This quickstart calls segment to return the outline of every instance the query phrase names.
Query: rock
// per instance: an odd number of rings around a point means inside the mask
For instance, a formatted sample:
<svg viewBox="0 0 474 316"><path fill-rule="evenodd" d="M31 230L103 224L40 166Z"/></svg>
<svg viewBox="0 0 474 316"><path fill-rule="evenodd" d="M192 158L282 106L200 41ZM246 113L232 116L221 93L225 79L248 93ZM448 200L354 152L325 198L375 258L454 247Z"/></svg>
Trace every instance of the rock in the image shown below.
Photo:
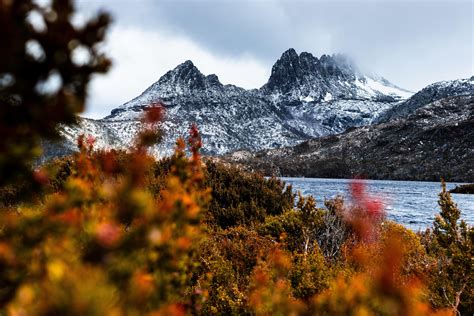
<svg viewBox="0 0 474 316"><path fill-rule="evenodd" d="M474 184L466 184L458 186L457 186L453 189L449 190L449 193L466 194L474 194Z"/></svg>

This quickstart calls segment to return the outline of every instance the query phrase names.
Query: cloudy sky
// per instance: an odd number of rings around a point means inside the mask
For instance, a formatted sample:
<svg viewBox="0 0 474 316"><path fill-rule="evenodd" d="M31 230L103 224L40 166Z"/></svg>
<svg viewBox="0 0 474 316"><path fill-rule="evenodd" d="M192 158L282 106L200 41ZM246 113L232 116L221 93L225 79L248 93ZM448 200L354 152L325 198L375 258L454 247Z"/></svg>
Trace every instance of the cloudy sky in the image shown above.
<svg viewBox="0 0 474 316"><path fill-rule="evenodd" d="M93 79L86 117L99 118L109 114L110 110L138 95L168 70L189 59L205 74L215 73L223 83L231 83L247 88L258 88L266 82L273 64L284 51L292 46L299 52L306 51L318 56L324 54L345 53L351 56L361 68L381 75L403 88L416 91L433 82L444 80L470 77L474 74L473 5L472 0L361 0L291 1L267 0L255 1L233 0L195 1L121 0L78 0L78 8L83 18L101 9L110 12L115 18L104 49L113 60L114 66L108 74Z"/></svg>

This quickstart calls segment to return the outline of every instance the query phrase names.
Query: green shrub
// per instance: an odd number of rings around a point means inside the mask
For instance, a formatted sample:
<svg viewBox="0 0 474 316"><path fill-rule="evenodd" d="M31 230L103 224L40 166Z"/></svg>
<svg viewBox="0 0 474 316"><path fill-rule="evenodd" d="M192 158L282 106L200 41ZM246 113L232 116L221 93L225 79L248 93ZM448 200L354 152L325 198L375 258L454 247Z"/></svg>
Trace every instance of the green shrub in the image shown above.
<svg viewBox="0 0 474 316"><path fill-rule="evenodd" d="M423 243L427 252L431 257L433 262L429 276L430 301L435 308L446 307L450 308L456 314L466 315L474 311L474 272L473 267L474 249L473 245L474 239L474 228L467 225L464 221L460 219L461 212L453 201L450 194L446 189L445 183L443 181L439 201L441 210L440 214L436 217L433 230L427 230L422 236Z"/></svg>
<svg viewBox="0 0 474 316"><path fill-rule="evenodd" d="M283 211L293 207L294 197L291 186L286 186L283 181L275 178L267 179L258 174L245 172L235 167L231 167L208 161L206 164L206 173L207 185L212 189L212 199L209 209L209 221L221 228L225 228L243 224L248 225L264 222L266 215L280 215Z"/></svg>

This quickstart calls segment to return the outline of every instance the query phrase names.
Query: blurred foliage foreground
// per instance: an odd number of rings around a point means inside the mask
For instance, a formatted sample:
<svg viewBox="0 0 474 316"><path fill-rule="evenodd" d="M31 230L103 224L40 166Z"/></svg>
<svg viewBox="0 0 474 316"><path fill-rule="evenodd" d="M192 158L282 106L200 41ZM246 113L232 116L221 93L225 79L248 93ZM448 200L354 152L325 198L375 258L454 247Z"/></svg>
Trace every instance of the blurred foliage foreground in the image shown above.
<svg viewBox="0 0 474 316"><path fill-rule="evenodd" d="M77 28L70 22L74 9L70 0L54 0L50 5L40 6L29 0L0 0L0 28L2 44L0 57L0 315L234 315L472 315L474 310L472 260L473 229L460 220L460 213L443 184L439 202L441 210L431 230L417 234L385 219L381 202L365 193L363 182L354 182L351 187L353 200L350 205L339 198L327 201L321 209L312 197L297 196L281 181L243 172L235 168L200 160L201 139L194 125L187 141L178 139L174 156L157 161L148 154L147 147L160 140L159 123L163 117L163 107L149 106L143 119L143 128L134 147L126 152L110 150L95 151L93 137L79 137L77 154L53 161L35 170L30 166L40 150L38 144L41 139L57 136L57 124L73 122L77 113L82 111L91 74L106 71L111 63L98 51L110 19L103 13ZM78 49L89 58L77 61Z"/></svg>
<svg viewBox="0 0 474 316"><path fill-rule="evenodd" d="M309 315L469 315L473 310L472 242L474 231L459 219L460 214L444 186L440 196L441 213L435 220L433 229L418 234L385 219L380 202L365 194L363 182L352 183L353 204L347 205L340 199L325 201L325 208L318 208L313 197L295 196L283 182L208 161L204 164L199 156L200 140L197 129L193 126L188 142L188 154L183 140L178 140L175 153L172 157L157 161L147 154L146 147L140 144L130 152L93 151L93 138L79 138L80 153L48 163L37 171L33 181L40 184L40 189L27 183L14 187L4 186L1 191L0 234L0 314L19 315L184 315L188 314ZM140 136L146 139L151 135L148 130Z"/></svg>

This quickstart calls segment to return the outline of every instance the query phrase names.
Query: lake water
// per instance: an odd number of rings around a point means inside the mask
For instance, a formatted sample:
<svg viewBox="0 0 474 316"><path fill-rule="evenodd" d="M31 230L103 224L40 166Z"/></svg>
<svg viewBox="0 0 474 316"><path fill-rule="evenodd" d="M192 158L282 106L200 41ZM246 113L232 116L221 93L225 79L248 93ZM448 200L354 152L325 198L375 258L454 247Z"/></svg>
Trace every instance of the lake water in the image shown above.
<svg viewBox="0 0 474 316"><path fill-rule="evenodd" d="M416 231L424 229L432 225L435 215L439 213L438 198L438 194L442 188L439 182L400 181L378 180L366 180L368 193L383 200L388 218ZM353 180L343 179L292 178L281 178L287 183L292 185L294 190L300 190L303 195L313 195L317 200L319 206L322 206L324 199L332 198L338 195L342 195L346 200L350 200L349 183ZM474 225L474 195L462 194L452 194L453 199L461 211L461 218L471 225ZM451 189L455 187L456 183L447 183L447 190Z"/></svg>

